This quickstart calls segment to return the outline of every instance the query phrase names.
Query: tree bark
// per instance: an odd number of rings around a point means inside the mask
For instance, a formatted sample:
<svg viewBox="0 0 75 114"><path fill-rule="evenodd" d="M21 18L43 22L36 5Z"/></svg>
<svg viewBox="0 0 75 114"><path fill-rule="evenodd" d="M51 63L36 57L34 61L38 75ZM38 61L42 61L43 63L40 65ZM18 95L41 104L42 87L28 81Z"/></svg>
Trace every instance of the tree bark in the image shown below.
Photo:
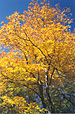
<svg viewBox="0 0 75 114"><path fill-rule="evenodd" d="M51 112L54 113L55 111L54 106L52 102L51 97L49 92L49 88L48 79L48 71L49 70L45 69L45 78L46 90L47 99L51 107Z"/></svg>
<svg viewBox="0 0 75 114"><path fill-rule="evenodd" d="M38 70L38 82L37 82L39 90L40 97L42 102L43 108L46 108L46 105L44 100L43 91L43 84L40 79L40 75ZM39 84L39 82L40 82L40 83Z"/></svg>

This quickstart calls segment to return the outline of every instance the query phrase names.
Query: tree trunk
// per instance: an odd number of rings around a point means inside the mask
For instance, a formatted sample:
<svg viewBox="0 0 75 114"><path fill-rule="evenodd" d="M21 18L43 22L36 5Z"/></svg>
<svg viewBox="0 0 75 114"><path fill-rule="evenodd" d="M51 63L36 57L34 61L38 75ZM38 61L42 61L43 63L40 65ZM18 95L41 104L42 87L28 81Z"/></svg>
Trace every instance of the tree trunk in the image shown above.
<svg viewBox="0 0 75 114"><path fill-rule="evenodd" d="M55 111L54 106L52 102L51 97L49 92L49 88L48 79L48 71L49 70L45 69L45 78L46 90L47 99L51 107L51 112L54 113Z"/></svg>

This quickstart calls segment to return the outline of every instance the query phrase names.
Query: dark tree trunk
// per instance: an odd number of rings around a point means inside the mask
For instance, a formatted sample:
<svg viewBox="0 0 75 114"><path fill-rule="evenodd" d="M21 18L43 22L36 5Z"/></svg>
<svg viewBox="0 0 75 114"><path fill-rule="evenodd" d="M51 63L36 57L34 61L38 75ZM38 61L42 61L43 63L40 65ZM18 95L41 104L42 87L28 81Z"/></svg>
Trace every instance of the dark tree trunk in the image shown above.
<svg viewBox="0 0 75 114"><path fill-rule="evenodd" d="M54 106L52 102L51 97L49 92L49 88L48 79L48 71L49 70L45 69L45 78L46 90L47 99L51 107L51 112L54 113L55 111Z"/></svg>

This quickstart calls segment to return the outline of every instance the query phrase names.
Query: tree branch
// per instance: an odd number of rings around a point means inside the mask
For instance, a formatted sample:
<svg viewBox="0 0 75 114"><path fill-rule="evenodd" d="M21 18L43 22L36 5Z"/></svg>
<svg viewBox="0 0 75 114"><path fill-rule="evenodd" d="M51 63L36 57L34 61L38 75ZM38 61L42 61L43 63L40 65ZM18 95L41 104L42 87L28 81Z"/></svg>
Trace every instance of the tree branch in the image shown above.
<svg viewBox="0 0 75 114"><path fill-rule="evenodd" d="M72 100L68 98L64 95L66 94L60 94L64 96L63 97L67 100L75 107L75 104L71 101Z"/></svg>
<svg viewBox="0 0 75 114"><path fill-rule="evenodd" d="M54 106L52 102L51 97L49 91L49 90L48 77L48 72L50 68L50 65L47 70L46 68L45 71L45 79L46 87L46 91L47 99L51 107L51 112L54 113L55 111Z"/></svg>
<svg viewBox="0 0 75 114"><path fill-rule="evenodd" d="M49 85L51 85L52 77L54 73L55 69L55 66L53 69L53 72L52 72L50 80Z"/></svg>

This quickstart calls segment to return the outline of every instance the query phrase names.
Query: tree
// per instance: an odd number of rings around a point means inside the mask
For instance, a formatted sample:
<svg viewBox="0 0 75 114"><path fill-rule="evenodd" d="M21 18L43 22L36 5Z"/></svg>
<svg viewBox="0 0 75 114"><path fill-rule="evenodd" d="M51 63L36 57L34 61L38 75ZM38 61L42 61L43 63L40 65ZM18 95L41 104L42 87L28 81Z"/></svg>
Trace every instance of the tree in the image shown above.
<svg viewBox="0 0 75 114"><path fill-rule="evenodd" d="M1 51L0 60L0 109L0 113L30 113L45 112L49 111L53 113L56 112L65 112L64 110L65 108L66 112L71 111L69 112L74 112L74 88L73 90L74 82L74 61L75 63L74 54L74 41L75 37L73 32L71 32L69 24L73 21L70 18L71 13L69 8L65 8L63 11L60 9L58 4L56 4L54 9L48 2L44 1L39 4L35 1L33 0L28 7L28 11L24 11L24 13L20 15L17 11L13 14L8 17L7 18L8 22L7 23L3 21L2 22L3 26L1 26L0 33L0 45L5 48L9 50L9 52ZM72 91L72 93L69 92ZM71 110L69 108L70 106Z"/></svg>

